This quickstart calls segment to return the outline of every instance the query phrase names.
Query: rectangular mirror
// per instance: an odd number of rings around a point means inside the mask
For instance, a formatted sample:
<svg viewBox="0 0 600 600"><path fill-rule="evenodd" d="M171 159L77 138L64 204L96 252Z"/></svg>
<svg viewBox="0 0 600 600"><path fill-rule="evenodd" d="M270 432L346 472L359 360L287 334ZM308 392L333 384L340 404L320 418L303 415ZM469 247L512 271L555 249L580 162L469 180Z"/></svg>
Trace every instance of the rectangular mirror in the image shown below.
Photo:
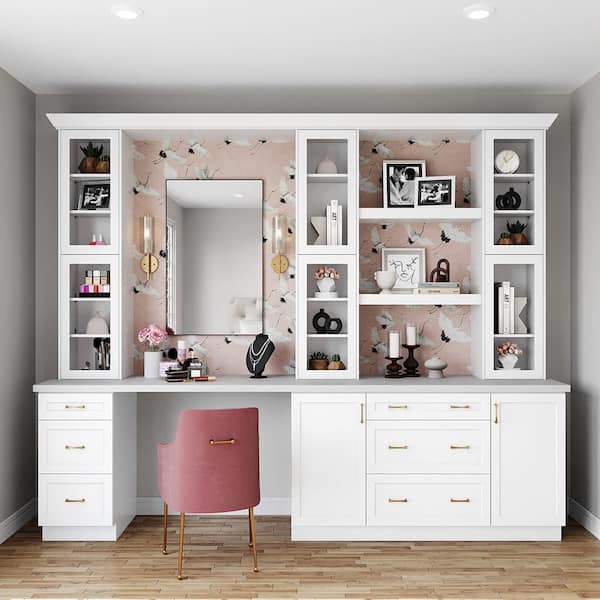
<svg viewBox="0 0 600 600"><path fill-rule="evenodd" d="M166 181L167 214L167 245L166 292L167 324L178 335L211 335L256 334L263 332L263 268L262 261L263 233L262 228L263 184L262 180L199 180L174 179Z"/></svg>

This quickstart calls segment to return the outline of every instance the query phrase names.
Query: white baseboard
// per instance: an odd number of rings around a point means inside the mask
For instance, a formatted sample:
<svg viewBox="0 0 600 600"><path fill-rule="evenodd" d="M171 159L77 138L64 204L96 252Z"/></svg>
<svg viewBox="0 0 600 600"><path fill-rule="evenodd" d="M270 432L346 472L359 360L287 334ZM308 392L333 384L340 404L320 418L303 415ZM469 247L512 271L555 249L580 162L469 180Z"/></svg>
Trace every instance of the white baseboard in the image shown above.
<svg viewBox="0 0 600 600"><path fill-rule="evenodd" d="M289 516L291 513L291 500L287 497L263 497L260 503L255 509L255 515L267 515L271 516L278 515ZM163 515L163 500L159 497L138 497L136 504L136 515ZM222 514L231 515L246 515L247 511L243 510L226 513L211 513L214 515ZM169 510L169 514L178 514L177 512Z"/></svg>
<svg viewBox="0 0 600 600"><path fill-rule="evenodd" d="M1 544L13 535L27 523L37 515L37 498L32 498L32 499L0 523L0 544Z"/></svg>
<svg viewBox="0 0 600 600"><path fill-rule="evenodd" d="M593 535L600 540L600 518L595 515L572 498L569 498L569 515Z"/></svg>

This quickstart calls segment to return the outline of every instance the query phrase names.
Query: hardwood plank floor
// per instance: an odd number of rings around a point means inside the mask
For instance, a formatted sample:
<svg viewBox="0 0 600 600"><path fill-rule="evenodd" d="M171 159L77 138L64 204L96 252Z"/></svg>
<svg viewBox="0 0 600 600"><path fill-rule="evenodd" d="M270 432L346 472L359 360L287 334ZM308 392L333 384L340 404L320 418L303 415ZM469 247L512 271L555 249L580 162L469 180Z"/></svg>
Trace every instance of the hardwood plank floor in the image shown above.
<svg viewBox="0 0 600 600"><path fill-rule="evenodd" d="M600 542L575 523L565 529L563 542L443 542L327 543L291 542L289 517L257 517L257 529L260 573L253 574L251 552L247 545L247 520L243 517L189 517L187 521L184 569L189 579L180 582L176 579L177 517L170 518L168 556L161 555L161 517L137 517L118 542L40 542L40 531L33 522L0 546L0 598L257 598L390 598L549 599L600 598Z"/></svg>

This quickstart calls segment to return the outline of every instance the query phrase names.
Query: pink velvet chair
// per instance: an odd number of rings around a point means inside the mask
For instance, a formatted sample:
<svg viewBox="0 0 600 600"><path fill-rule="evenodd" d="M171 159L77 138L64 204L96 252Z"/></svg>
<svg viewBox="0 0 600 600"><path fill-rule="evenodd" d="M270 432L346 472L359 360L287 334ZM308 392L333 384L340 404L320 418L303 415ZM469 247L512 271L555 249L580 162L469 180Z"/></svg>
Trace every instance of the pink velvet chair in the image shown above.
<svg viewBox="0 0 600 600"><path fill-rule="evenodd" d="M214 513L249 509L249 545L253 551L254 571L258 572L253 508L260 502L259 473L258 408L207 410L185 410L179 414L175 438L171 444L158 444L158 479L159 491L164 503L163 536L163 554L167 554L167 518L169 506L180 513L178 579L184 579L182 572L183 546L186 513Z"/></svg>

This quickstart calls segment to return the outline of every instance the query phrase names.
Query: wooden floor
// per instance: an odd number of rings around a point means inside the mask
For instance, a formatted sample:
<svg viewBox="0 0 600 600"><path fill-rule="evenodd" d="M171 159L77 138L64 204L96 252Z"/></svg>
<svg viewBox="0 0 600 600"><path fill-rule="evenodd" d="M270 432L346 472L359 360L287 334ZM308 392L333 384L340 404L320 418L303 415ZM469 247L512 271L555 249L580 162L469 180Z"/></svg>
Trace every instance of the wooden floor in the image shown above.
<svg viewBox="0 0 600 600"><path fill-rule="evenodd" d="M240 517L188 518L184 567L189 579L179 582L176 578L176 517L170 518L170 555L161 555L161 522L159 517L137 517L118 542L81 543L41 542L39 529L32 523L0 546L0 598L132 598L288 598L520 598L600 598L600 543L583 529L574 524L565 529L563 542L514 543L510 542L333 543L290 542L290 522L286 517L257 517L257 527L260 573L252 573L251 552L247 546L247 520Z"/></svg>

